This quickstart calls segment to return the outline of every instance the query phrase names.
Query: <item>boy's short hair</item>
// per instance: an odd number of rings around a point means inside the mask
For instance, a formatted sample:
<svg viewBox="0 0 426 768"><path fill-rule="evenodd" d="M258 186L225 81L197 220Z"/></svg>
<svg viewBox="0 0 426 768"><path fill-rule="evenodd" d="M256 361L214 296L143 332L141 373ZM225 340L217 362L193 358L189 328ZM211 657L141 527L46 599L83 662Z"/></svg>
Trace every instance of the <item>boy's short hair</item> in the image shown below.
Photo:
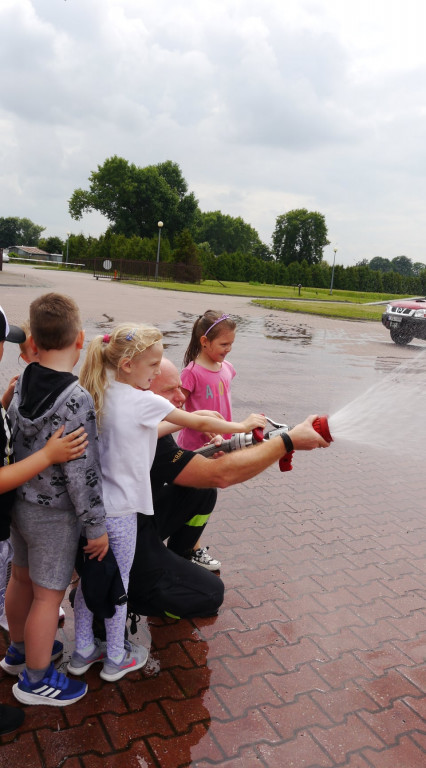
<svg viewBox="0 0 426 768"><path fill-rule="evenodd" d="M53 350L62 350L73 344L81 328L81 321L78 306L72 298L64 295L52 292L41 296L33 301L30 306L30 324L31 334L36 346L46 351Z"/></svg>

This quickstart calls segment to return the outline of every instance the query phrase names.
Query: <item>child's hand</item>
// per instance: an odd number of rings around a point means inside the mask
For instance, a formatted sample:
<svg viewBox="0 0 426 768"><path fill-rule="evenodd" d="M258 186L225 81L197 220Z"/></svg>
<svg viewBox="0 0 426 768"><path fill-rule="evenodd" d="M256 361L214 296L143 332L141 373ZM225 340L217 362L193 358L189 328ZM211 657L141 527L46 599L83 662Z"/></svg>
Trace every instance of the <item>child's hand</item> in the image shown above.
<svg viewBox="0 0 426 768"><path fill-rule="evenodd" d="M7 410L13 397L15 385L20 375L15 375L10 381L7 389L3 395L1 402L5 410Z"/></svg>
<svg viewBox="0 0 426 768"><path fill-rule="evenodd" d="M109 547L108 534L104 533L103 535L95 539L88 539L88 543L83 549L86 554L89 554L89 559L97 558L100 562L104 558L107 552Z"/></svg>
<svg viewBox="0 0 426 768"><path fill-rule="evenodd" d="M241 423L242 431L247 432L251 431L257 427L265 428L267 423L264 414L252 414Z"/></svg>
<svg viewBox="0 0 426 768"><path fill-rule="evenodd" d="M52 436L47 442L44 449L47 452L50 464L61 464L80 457L84 454L85 449L88 445L87 434L84 430L84 426L79 428L66 436L62 437L65 427L61 426Z"/></svg>

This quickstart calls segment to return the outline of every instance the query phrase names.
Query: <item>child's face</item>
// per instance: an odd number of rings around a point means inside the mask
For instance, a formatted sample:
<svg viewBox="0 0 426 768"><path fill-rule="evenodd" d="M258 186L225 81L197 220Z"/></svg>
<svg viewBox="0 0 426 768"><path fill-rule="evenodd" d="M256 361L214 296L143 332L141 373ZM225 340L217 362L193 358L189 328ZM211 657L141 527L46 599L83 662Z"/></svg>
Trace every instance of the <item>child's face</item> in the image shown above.
<svg viewBox="0 0 426 768"><path fill-rule="evenodd" d="M235 339L235 330L223 330L217 337L210 341L209 341L208 336L204 337L203 350L213 362L221 363L232 349L232 345Z"/></svg>
<svg viewBox="0 0 426 768"><path fill-rule="evenodd" d="M161 342L157 342L142 353L134 357L123 370L125 374L125 381L130 385L137 389L144 390L148 390L154 378L160 373L160 369L163 352L163 346Z"/></svg>

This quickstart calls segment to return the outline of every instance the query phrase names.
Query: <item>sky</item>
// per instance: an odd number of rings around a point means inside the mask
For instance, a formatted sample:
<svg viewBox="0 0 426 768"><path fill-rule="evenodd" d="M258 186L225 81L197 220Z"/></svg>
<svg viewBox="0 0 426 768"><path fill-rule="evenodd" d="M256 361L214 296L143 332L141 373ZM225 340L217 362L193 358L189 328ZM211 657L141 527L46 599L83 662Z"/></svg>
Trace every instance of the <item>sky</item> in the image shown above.
<svg viewBox="0 0 426 768"><path fill-rule="evenodd" d="M114 154L142 167L168 160L178 163L203 212L216 210L241 218L256 229L264 242L270 244L277 216L299 207L324 214L331 244L324 249L324 259L348 266L378 256L391 259L402 254L426 264L426 44L426 2L420 0L168 0L0 0L0 216L26 217L46 228L43 236L56 235L65 240L68 233L100 236L109 224L99 213L89 213L77 222L69 216L68 201L76 188L88 189L88 176Z"/></svg>

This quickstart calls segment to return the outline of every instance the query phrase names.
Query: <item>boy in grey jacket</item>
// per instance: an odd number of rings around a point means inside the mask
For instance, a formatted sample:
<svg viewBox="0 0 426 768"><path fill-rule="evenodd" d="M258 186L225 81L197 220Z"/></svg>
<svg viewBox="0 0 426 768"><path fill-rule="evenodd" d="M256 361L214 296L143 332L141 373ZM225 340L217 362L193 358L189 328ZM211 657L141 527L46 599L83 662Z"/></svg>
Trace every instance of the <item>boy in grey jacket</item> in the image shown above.
<svg viewBox="0 0 426 768"><path fill-rule="evenodd" d="M79 358L84 339L78 308L73 300L60 294L50 293L37 298L30 306L30 323L32 339L39 353L39 363L30 363L18 381L9 410L16 458L20 460L41 448L60 425L65 425L65 434L83 426L88 435L88 445L84 456L70 463L52 466L19 488L12 514L11 538L14 551L11 577L6 594L6 612L10 629L11 645L1 665L8 672L19 675L19 681L13 687L14 696L23 703L65 706L79 700L87 692L87 685L58 673L52 662L59 655L55 638L59 606L72 575L80 532L88 539L86 553L101 560L108 550L94 406L90 395L79 383L72 371Z"/></svg>

